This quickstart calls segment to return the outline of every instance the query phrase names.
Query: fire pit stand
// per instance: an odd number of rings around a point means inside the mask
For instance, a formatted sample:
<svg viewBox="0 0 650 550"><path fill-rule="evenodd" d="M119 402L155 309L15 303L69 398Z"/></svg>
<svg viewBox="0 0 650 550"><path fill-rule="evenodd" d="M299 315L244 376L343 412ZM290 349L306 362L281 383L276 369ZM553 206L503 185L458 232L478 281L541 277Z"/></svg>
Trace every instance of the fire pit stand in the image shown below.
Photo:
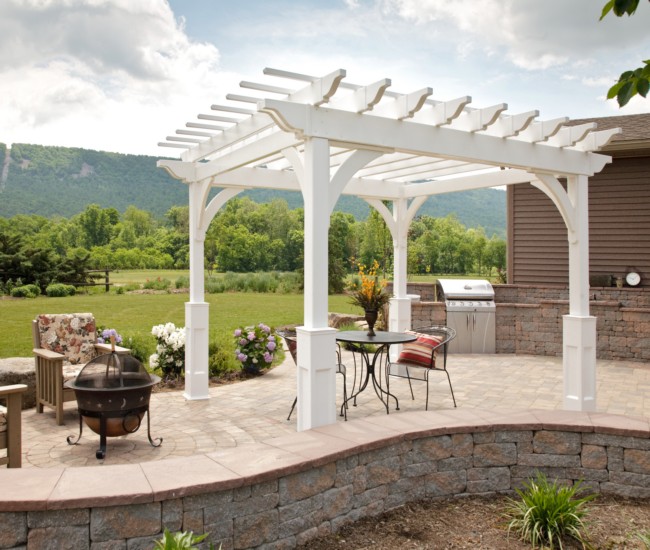
<svg viewBox="0 0 650 550"><path fill-rule="evenodd" d="M95 454L97 459L101 459L105 458L106 452L106 440L107 436L112 436L109 432L109 422L113 421L111 428L115 429L115 419L117 419L118 431L122 432L115 435L124 435L137 432L141 425L142 418L146 412L147 418L147 436L150 443L153 447L158 447L162 444L163 438L158 438L152 439L150 431L150 425L149 404L122 412L123 411L108 412L101 412L79 409L79 433L76 437L72 434L65 439L69 445L76 445L81 438L83 430L84 421L90 425L93 419L98 419L100 440L100 446ZM93 424L92 430L96 431ZM121 431L119 428L121 424Z"/></svg>
<svg viewBox="0 0 650 550"><path fill-rule="evenodd" d="M74 380L69 381L65 385L75 391L79 415L79 435L67 436L68 445L77 445L82 435L84 421L91 430L100 435L100 446L96 453L96 459L103 459L106 455L106 438L126 435L134 433L140 428L144 415L147 415L147 437L153 447L161 446L162 438L152 439L150 431L150 418L149 405L151 392L154 385L160 381L160 377L148 373L141 363L131 355L112 352L97 357L88 363Z"/></svg>

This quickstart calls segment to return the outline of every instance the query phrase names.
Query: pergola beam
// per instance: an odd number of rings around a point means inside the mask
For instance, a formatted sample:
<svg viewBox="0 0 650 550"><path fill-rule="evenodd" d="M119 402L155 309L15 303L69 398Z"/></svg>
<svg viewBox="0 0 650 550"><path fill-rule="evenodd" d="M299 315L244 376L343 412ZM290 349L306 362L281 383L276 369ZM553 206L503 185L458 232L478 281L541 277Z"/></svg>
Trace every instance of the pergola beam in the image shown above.
<svg viewBox="0 0 650 550"><path fill-rule="evenodd" d="M354 146L354 144L417 155L440 157L495 166L507 166L538 172L592 175L602 169L610 159L601 155L541 146L518 140L505 139L446 127L434 127L408 120L395 120L370 116L365 117L364 125L354 124L357 114L321 106L316 114L314 106L271 99L260 102L259 110L268 113L278 125L301 136L317 136Z"/></svg>

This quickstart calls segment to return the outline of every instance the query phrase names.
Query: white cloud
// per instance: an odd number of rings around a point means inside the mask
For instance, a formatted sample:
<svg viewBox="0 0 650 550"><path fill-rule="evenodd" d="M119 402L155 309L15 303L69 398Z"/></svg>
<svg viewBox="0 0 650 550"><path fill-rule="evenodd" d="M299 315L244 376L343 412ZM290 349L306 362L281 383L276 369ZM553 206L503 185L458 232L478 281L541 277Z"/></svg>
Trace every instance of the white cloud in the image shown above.
<svg viewBox="0 0 650 550"><path fill-rule="evenodd" d="M183 31L183 21L177 21L166 2L159 0L9 0L5 0L0 9L0 119L4 120L0 141L60 144L114 150L156 152L156 145L145 130L159 123L161 108L169 115L184 109L184 105L209 104L219 87L219 52L213 44L191 42Z"/></svg>
<svg viewBox="0 0 650 550"><path fill-rule="evenodd" d="M265 66L320 76L342 67L348 71L347 81L363 85L385 77L393 79L392 91L407 92L431 85L436 100L471 94L477 107L507 101L514 112L538 108L547 116L596 116L610 108L601 96L622 71L648 57L650 42L644 24L645 1L635 17L598 22L600 2L593 0L309 0L250 0L243 6L222 0L170 0L174 13L167 0L0 0L0 143L25 142L174 156L179 150L159 149L156 143L230 92L256 95L237 86L240 80L269 81L261 72ZM636 104L649 110L650 101Z"/></svg>
<svg viewBox="0 0 650 550"><path fill-rule="evenodd" d="M635 47L640 43L650 44L647 32L647 24L641 13L634 17L621 19L611 16L599 22L602 5L592 0L457 0L452 2L447 0L381 0L385 12L395 14L420 26L449 27L448 33L461 33L465 42L470 41L483 50L501 50L506 59L518 67L537 70L558 66L592 57L595 53L614 49L620 57L622 51Z"/></svg>

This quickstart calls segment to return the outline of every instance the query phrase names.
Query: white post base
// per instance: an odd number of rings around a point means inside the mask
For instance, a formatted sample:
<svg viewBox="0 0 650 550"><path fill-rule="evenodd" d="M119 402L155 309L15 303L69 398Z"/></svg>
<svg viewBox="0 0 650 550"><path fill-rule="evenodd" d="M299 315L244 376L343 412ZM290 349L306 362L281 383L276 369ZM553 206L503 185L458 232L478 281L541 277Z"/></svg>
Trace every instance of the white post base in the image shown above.
<svg viewBox="0 0 650 550"><path fill-rule="evenodd" d="M408 298L391 298L389 312L389 330L395 332L403 332L412 328L411 324L412 320L411 315L411 300ZM394 345L390 347L390 360L395 362L399 356L402 346L400 345Z"/></svg>
<svg viewBox="0 0 650 550"><path fill-rule="evenodd" d="M590 316L584 316L564 315L563 321L564 410L589 411L596 411L596 317Z"/></svg>
<svg viewBox="0 0 650 550"><path fill-rule="evenodd" d="M185 305L186 336L185 359L185 386L184 397L189 400L209 399L209 372L208 359L209 337L209 304L205 302L193 303L188 301Z"/></svg>
<svg viewBox="0 0 650 550"><path fill-rule="evenodd" d="M297 327L298 346L297 391L298 396L297 411L297 431L302 431L321 426L332 424L336 422L337 407L336 402L336 344L335 335L337 331L332 328L311 329L304 327Z"/></svg>

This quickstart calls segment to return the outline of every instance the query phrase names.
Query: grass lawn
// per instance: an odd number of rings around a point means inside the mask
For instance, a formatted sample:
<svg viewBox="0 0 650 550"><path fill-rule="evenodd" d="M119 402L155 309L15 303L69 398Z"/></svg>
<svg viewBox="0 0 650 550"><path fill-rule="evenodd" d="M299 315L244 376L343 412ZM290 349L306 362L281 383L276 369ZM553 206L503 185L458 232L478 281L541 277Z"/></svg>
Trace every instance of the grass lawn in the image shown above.
<svg viewBox="0 0 650 550"><path fill-rule="evenodd" d="M170 321L179 326L184 326L185 304L190 297L186 294L117 294L100 292L63 298L10 299L0 300L0 357L28 357L32 355L31 322L39 313L62 313L91 312L99 325L115 329L124 336L129 335L150 338L153 346L154 339L151 335L152 326ZM212 338L228 341L233 330L240 325L250 325L263 322L273 327L289 324L301 324L303 320L303 294L224 293L220 294L206 294L206 300L210 305L210 332ZM329 296L329 311L360 313L359 309L348 303L349 298L342 295ZM154 277L165 276L156 270Z"/></svg>
<svg viewBox="0 0 650 550"><path fill-rule="evenodd" d="M109 273L110 282L120 286L137 283L142 284L149 280L153 280L158 278L167 279L174 283L179 277L184 276L189 277L189 270L116 270Z"/></svg>

